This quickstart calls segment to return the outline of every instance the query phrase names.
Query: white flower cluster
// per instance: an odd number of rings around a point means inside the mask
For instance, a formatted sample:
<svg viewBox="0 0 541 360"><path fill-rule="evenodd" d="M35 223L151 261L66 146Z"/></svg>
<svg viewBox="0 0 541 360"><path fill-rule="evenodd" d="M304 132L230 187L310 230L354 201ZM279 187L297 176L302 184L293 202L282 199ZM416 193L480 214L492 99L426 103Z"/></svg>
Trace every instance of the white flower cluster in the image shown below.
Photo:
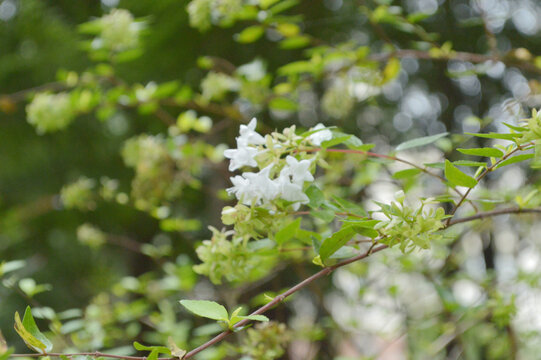
<svg viewBox="0 0 541 360"><path fill-rule="evenodd" d="M234 194L239 201L246 205L260 205L278 198L292 202L294 209L298 209L301 204L307 204L309 200L303 189L305 182L313 182L314 178L310 170L312 160L304 159L300 160L288 154L285 159L285 165L279 157L258 172L246 172L231 178L233 186L227 190L229 194ZM240 136L236 138L238 148L225 150L224 156L230 159L229 171L234 171L245 166L258 167L257 156L262 155L269 151L269 146L276 148L285 147L285 145L278 142L275 137L268 136L267 140L255 130L257 123L255 117L249 124L240 126ZM307 137L307 141L318 146L324 141L332 139L332 132L319 123L313 130L320 130Z"/></svg>

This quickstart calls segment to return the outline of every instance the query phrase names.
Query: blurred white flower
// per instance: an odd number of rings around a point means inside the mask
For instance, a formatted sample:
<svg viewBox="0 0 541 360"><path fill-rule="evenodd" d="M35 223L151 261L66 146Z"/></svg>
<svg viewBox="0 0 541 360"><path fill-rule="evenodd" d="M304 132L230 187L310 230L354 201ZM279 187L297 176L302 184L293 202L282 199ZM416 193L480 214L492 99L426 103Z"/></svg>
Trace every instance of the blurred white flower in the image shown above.
<svg viewBox="0 0 541 360"><path fill-rule="evenodd" d="M332 139L332 132L325 127L322 123L320 123L315 126L312 130L320 130L310 135L308 138L314 145L319 146L320 146L322 142L327 141ZM320 129L325 129L323 130Z"/></svg>

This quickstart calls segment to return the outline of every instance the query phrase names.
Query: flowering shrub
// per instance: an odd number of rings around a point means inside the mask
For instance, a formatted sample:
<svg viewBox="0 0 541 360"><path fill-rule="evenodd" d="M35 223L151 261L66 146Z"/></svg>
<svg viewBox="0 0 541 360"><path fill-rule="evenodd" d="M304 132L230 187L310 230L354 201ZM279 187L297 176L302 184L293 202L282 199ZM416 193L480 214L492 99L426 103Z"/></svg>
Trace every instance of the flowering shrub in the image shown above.
<svg viewBox="0 0 541 360"><path fill-rule="evenodd" d="M25 126L33 126L32 142L44 141L53 158L61 153L63 161L50 165L46 156L35 156L46 167L37 184L55 192L30 204L13 206L10 192L1 201L0 237L7 261L0 263L0 281L9 292L28 305L22 318L11 301L5 304L6 312L13 307L16 334L0 335L0 360L16 357L164 359L262 359L437 358L529 359L537 356L540 323L534 321L538 309L531 301L539 292L538 218L541 202L537 173L541 163L541 119L535 74L541 72L541 59L522 47L502 52L515 44L498 34L505 27L492 22L494 15L485 4L436 6L434 12L414 12L421 2L412 1L402 7L388 1L310 3L309 10L293 0L193 0L186 4L184 19L215 47L179 76L151 47L151 34L170 45L157 29L161 21L151 16L139 19L126 9L113 9L79 27L86 69L58 71L58 81L0 97L0 110L10 113L19 101L28 100ZM454 49L448 36L465 25L483 24L479 39ZM332 18L318 17L319 6L338 13L340 19L356 18L333 35ZM458 14L477 14L450 30L443 25L442 13L453 19ZM63 287L69 288L75 299L47 297ZM164 17L177 15L165 4L155 5ZM29 172L25 159L14 174ZM0 4L0 15L4 17L11 1ZM53 258L39 253L50 246ZM207 41L197 38L199 49L205 49ZM215 55L226 47L228 59ZM43 269L59 271L51 279ZM58 170L61 182L49 181ZM67 152L64 142L78 148ZM23 341L33 354L24 354ZM396 345L398 355L386 353ZM518 114L506 115L513 106ZM518 42L533 45L526 37ZM64 278L72 282L56 286Z"/></svg>

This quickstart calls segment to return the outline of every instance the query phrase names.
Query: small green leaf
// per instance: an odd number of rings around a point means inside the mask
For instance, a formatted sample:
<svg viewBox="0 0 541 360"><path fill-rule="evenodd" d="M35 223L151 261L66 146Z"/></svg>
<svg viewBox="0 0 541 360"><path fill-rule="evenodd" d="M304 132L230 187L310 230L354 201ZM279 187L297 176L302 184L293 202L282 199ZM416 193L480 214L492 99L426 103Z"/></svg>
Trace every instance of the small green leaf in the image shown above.
<svg viewBox="0 0 541 360"><path fill-rule="evenodd" d="M470 188L474 188L477 184L477 180L461 171L450 162L451 161L445 160L445 177L452 183L459 186L464 186Z"/></svg>
<svg viewBox="0 0 541 360"><path fill-rule="evenodd" d="M178 359L182 359L187 352L187 351L182 349L178 347L171 336L169 336L168 339L168 346L171 355L180 358Z"/></svg>
<svg viewBox="0 0 541 360"><path fill-rule="evenodd" d="M171 352L169 348L162 346L147 346L135 341L133 344L134 348L139 351L156 351L163 354L171 355Z"/></svg>
<svg viewBox="0 0 541 360"><path fill-rule="evenodd" d="M345 142L351 138L351 135L346 135L348 136L343 136L335 137L332 139L321 143L321 148L326 149L340 144Z"/></svg>
<svg viewBox="0 0 541 360"><path fill-rule="evenodd" d="M396 147L396 151L399 151L431 144L439 139L444 137L448 135L447 131L446 133L435 134L437 135L428 136L410 140L402 143L400 144Z"/></svg>
<svg viewBox="0 0 541 360"><path fill-rule="evenodd" d="M387 63L384 69L383 70L383 79L382 83L384 83L388 82L393 79L399 74L401 66L400 61L396 58L391 58Z"/></svg>
<svg viewBox="0 0 541 360"><path fill-rule="evenodd" d="M296 236L297 232L300 226L301 220L300 216L299 218L298 218L294 221L290 223L278 231L275 235L275 240L278 245L282 245L282 244Z"/></svg>
<svg viewBox="0 0 541 360"><path fill-rule="evenodd" d="M14 261L2 262L0 264L0 276L2 276L7 273L10 272L17 270L24 267L26 263L24 260L12 260Z"/></svg>
<svg viewBox="0 0 541 360"><path fill-rule="evenodd" d="M329 209L320 209L318 210L314 210L310 211L310 215L312 216L320 219L326 223L329 223L334 220L335 216L335 212L333 210Z"/></svg>
<svg viewBox="0 0 541 360"><path fill-rule="evenodd" d="M486 168L487 166L488 165L484 162L473 161L463 160L453 161L453 165L458 166L480 167L482 167Z"/></svg>
<svg viewBox="0 0 541 360"><path fill-rule="evenodd" d="M319 250L319 255L324 263L329 257L348 242L356 233L352 226L345 226L324 240Z"/></svg>
<svg viewBox="0 0 541 360"><path fill-rule="evenodd" d="M476 148L466 149L458 148L457 150L462 153L464 154L477 156L490 157L494 157L498 158L504 156L503 152L497 149L488 147L484 147L486 148Z"/></svg>
<svg viewBox="0 0 541 360"><path fill-rule="evenodd" d="M269 101L269 108L273 110L289 111L293 111L297 109L297 103L288 98L284 97L275 97Z"/></svg>
<svg viewBox="0 0 541 360"><path fill-rule="evenodd" d="M212 301L202 300L181 300L180 303L189 311L196 315L220 321L228 321L229 317L228 313L225 307L217 303Z"/></svg>
<svg viewBox="0 0 541 360"><path fill-rule="evenodd" d="M305 61L295 61L297 62L292 62L279 68L276 72L280 75L288 76L291 75L296 75L302 73L311 73L315 72L315 66L311 62Z"/></svg>
<svg viewBox="0 0 541 360"><path fill-rule="evenodd" d="M263 26L259 25L253 25L255 26L250 26L244 29L236 36L236 40L240 43L251 43L256 41L264 34L264 30Z"/></svg>
<svg viewBox="0 0 541 360"><path fill-rule="evenodd" d="M403 179L411 177L418 175L421 171L420 169L414 168L410 168L412 169L407 169L395 172L392 176L395 179Z"/></svg>
<svg viewBox="0 0 541 360"><path fill-rule="evenodd" d="M319 207L325 200L324 194L323 193L318 187L314 185L310 185L306 190L305 192L308 197L310 200L308 206L314 209Z"/></svg>
<svg viewBox="0 0 541 360"><path fill-rule="evenodd" d="M46 336L42 334L36 324L31 312L31 308L28 306L25 311L22 323L18 312L15 313L15 329L29 348L42 353L46 353L52 351L52 343L48 340Z"/></svg>
<svg viewBox="0 0 541 360"><path fill-rule="evenodd" d="M361 216L367 216L367 214L365 210L360 206L354 203L342 198L337 196L333 196L334 201L335 201L342 210L347 213L350 214Z"/></svg>
<svg viewBox="0 0 541 360"><path fill-rule="evenodd" d="M307 46L310 45L311 39L309 36L305 35L298 35L296 36L290 37L280 41L280 48L288 50L302 48Z"/></svg>
<svg viewBox="0 0 541 360"><path fill-rule="evenodd" d="M516 133L505 134L493 133L465 133L465 134L483 138L498 139L514 141L517 137L518 138L522 137L522 134Z"/></svg>
<svg viewBox="0 0 541 360"><path fill-rule="evenodd" d="M264 322L268 322L269 320L266 316L257 314L257 315L239 316L242 319L247 319L251 320Z"/></svg>
<svg viewBox="0 0 541 360"><path fill-rule="evenodd" d="M522 155L517 155L503 161L496 166L496 168L504 167L505 166L516 163L534 158L535 155L533 154L520 154Z"/></svg>

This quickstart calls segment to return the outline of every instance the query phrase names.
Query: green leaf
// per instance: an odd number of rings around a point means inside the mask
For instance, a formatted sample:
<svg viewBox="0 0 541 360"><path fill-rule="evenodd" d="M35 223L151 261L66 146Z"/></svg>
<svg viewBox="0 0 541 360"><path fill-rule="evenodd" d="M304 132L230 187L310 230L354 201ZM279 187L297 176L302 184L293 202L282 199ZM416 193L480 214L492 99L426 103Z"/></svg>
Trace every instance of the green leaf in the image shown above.
<svg viewBox="0 0 541 360"><path fill-rule="evenodd" d="M315 71L315 67L313 63L306 61L295 61L297 62L292 62L279 68L277 71L278 74L287 76L290 75L296 75L302 73L312 73Z"/></svg>
<svg viewBox="0 0 541 360"><path fill-rule="evenodd" d="M346 135L348 136L344 136L334 137L333 139L325 141L321 143L321 148L326 149L340 144L345 142L351 138L351 135Z"/></svg>
<svg viewBox="0 0 541 360"><path fill-rule="evenodd" d="M294 221L290 223L278 231L275 235L275 240L278 245L281 245L287 241L295 237L300 226L301 220L300 216L299 218L298 218Z"/></svg>
<svg viewBox="0 0 541 360"><path fill-rule="evenodd" d="M220 321L228 321L229 317L228 313L225 307L217 303L212 301L202 300L181 300L180 303L189 311L196 315Z"/></svg>
<svg viewBox="0 0 541 360"><path fill-rule="evenodd" d="M399 74L401 66L400 62L401 61L396 58L390 58L388 62L383 70L383 79L382 83L384 83L388 82L393 79Z"/></svg>
<svg viewBox="0 0 541 360"><path fill-rule="evenodd" d="M151 351L151 352L155 351L158 353L166 354L171 356L171 352L169 348L162 346L147 346L135 341L133 344L134 348L139 351Z"/></svg>
<svg viewBox="0 0 541 360"><path fill-rule="evenodd" d="M314 185L310 185L306 190L305 192L308 197L310 200L308 206L314 209L319 207L325 200L325 197L323 193L318 187Z"/></svg>
<svg viewBox="0 0 541 360"><path fill-rule="evenodd" d="M239 316L238 316L239 318L244 319L254 320L255 321L268 322L269 320L266 316L262 315L259 315L255 314L257 315Z"/></svg>
<svg viewBox="0 0 541 360"><path fill-rule="evenodd" d="M411 177L418 175L421 171L420 169L414 168L410 168L412 169L407 169L395 172L392 176L395 179L403 179Z"/></svg>
<svg viewBox="0 0 541 360"><path fill-rule="evenodd" d="M333 234L329 237L324 240L319 250L319 254L323 263L334 253L348 242L354 236L356 232L352 226L341 227L343 228Z"/></svg>
<svg viewBox="0 0 541 360"><path fill-rule="evenodd" d="M29 348L37 352L46 353L52 351L52 343L48 340L46 336L42 334L36 324L31 312L31 308L28 306L25 311L22 323L18 312L15 313L15 329Z"/></svg>
<svg viewBox="0 0 541 360"><path fill-rule="evenodd" d="M367 216L367 214L365 210L360 206L354 203L342 198L337 196L333 196L334 200L343 211L349 213L347 214L352 214L360 216Z"/></svg>
<svg viewBox="0 0 541 360"><path fill-rule="evenodd" d="M368 237L372 239L373 239L379 236L379 232L371 228L361 227L354 227L355 230L357 234Z"/></svg>
<svg viewBox="0 0 541 360"><path fill-rule="evenodd" d="M269 102L269 108L273 110L292 111L296 110L297 108L297 103L290 99L285 97L273 97Z"/></svg>
<svg viewBox="0 0 541 360"><path fill-rule="evenodd" d="M263 26L259 25L254 25L246 28L241 31L236 37L236 41L240 43L251 43L256 41L264 34L264 30Z"/></svg>
<svg viewBox="0 0 541 360"><path fill-rule="evenodd" d="M522 155L517 155L503 161L496 166L496 168L504 167L505 166L516 163L534 158L535 155L533 154L520 154Z"/></svg>
<svg viewBox="0 0 541 360"><path fill-rule="evenodd" d="M310 211L310 215L320 219L326 223L329 223L334 220L335 216L335 212L331 209L320 209L318 210L314 210Z"/></svg>
<svg viewBox="0 0 541 360"><path fill-rule="evenodd" d="M400 151L408 149L422 146L430 144L448 135L448 131L444 133L436 134L437 135L428 136L410 140L402 143L400 144L396 147L396 151Z"/></svg>
<svg viewBox="0 0 541 360"><path fill-rule="evenodd" d="M503 156L504 155L502 151L495 148L485 147L483 148L474 148L468 149L458 148L457 150L462 153L468 155L480 156L487 157L494 157L498 158Z"/></svg>
<svg viewBox="0 0 541 360"><path fill-rule="evenodd" d="M487 164L484 162L473 161L463 160L453 161L453 165L458 166L480 167L487 167Z"/></svg>
<svg viewBox="0 0 541 360"><path fill-rule="evenodd" d="M459 186L464 186L470 188L474 188L477 184L477 180L461 171L450 162L451 161L445 160L445 177L452 183Z"/></svg>
<svg viewBox="0 0 541 360"><path fill-rule="evenodd" d="M503 126L504 125L511 129L519 132L523 132L528 130L528 128L526 127L515 126L507 123L503 122Z"/></svg>
<svg viewBox="0 0 541 360"><path fill-rule="evenodd" d="M24 260L15 260L11 261L5 262L0 263L0 277L9 272L11 272L19 269L24 267L26 263Z"/></svg>
<svg viewBox="0 0 541 360"><path fill-rule="evenodd" d="M517 138L522 137L522 134L514 133L507 134L491 133L465 133L465 134L483 138L498 139L514 141Z"/></svg>
<svg viewBox="0 0 541 360"><path fill-rule="evenodd" d="M280 48L288 50L302 48L307 46L310 45L311 39L309 36L305 35L297 35L299 36L295 36L287 38L281 41L280 42Z"/></svg>
<svg viewBox="0 0 541 360"><path fill-rule="evenodd" d="M268 10L270 14L275 15L281 12L285 11L299 3L299 0L284 0L286 1L281 1L277 4L272 7Z"/></svg>
<svg viewBox="0 0 541 360"><path fill-rule="evenodd" d="M170 350L170 354L173 356L177 357L180 359L182 359L184 357L187 352L187 351L178 347L171 336L169 336L168 339L168 349Z"/></svg>

